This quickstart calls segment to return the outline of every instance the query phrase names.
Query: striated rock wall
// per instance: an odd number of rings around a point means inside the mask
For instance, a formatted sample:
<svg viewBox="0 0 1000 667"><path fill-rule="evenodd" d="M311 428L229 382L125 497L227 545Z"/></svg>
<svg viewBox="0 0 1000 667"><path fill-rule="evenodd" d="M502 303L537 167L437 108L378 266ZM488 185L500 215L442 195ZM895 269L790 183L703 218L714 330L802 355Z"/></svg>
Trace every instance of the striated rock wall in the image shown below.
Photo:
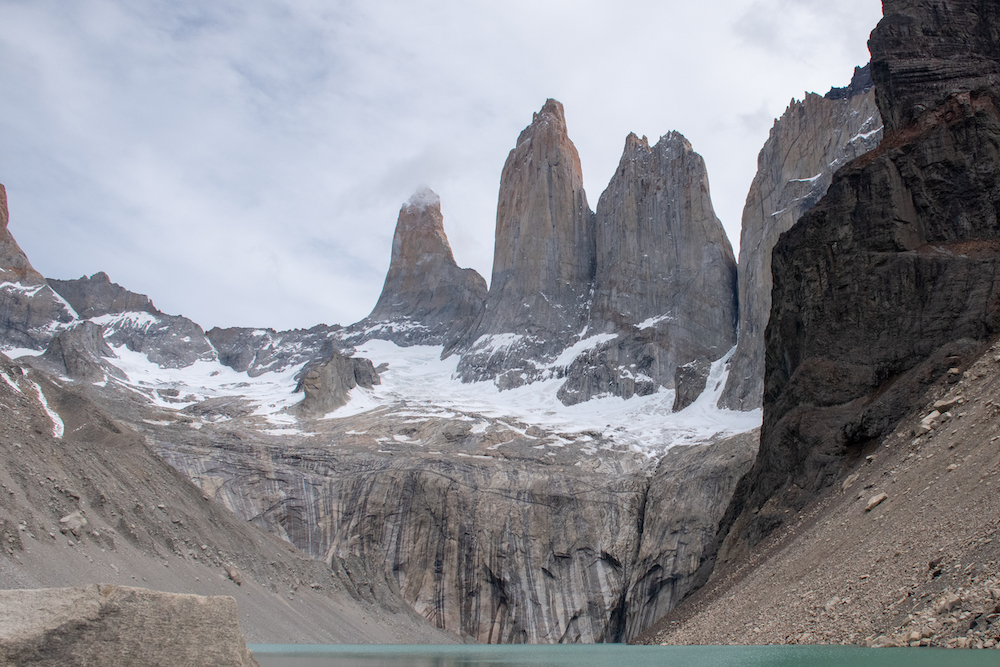
<svg viewBox="0 0 1000 667"><path fill-rule="evenodd" d="M371 314L351 329L362 329L360 338L385 338L401 344L448 344L464 334L483 311L488 290L485 280L474 270L460 268L455 261L444 229L439 196L429 189L423 188L416 192L400 210L393 241L390 265L380 297Z"/></svg>
<svg viewBox="0 0 1000 667"><path fill-rule="evenodd" d="M761 407L764 381L764 332L771 309L771 253L780 235L787 230L826 193L835 173L842 165L875 148L882 138L882 125L868 66L857 69L850 85L845 88L834 88L825 97L809 93L801 102L793 100L781 118L776 121L758 157L758 171L752 183L743 212L739 267L739 341L731 363L727 385L719 401L720 407L737 410L751 410Z"/></svg>
<svg viewBox="0 0 1000 667"><path fill-rule="evenodd" d="M887 132L879 148L840 169L823 200L778 240L772 259L774 286L770 321L767 328L764 416L759 457L737 492L723 527L733 524L726 550L754 543L783 521L783 507L799 506L838 478L847 459L873 451L901 418L920 403L928 385L962 364L1000 332L1000 114L995 103L998 93L989 64L1000 60L998 12L993 4L971 1L883 1L885 17L871 36L872 68Z"/></svg>
<svg viewBox="0 0 1000 667"><path fill-rule="evenodd" d="M420 445L408 455L398 449L412 438L378 436L379 454L370 445L352 446L361 436L355 428L337 438L338 446L260 447L230 437L225 448L165 445L161 453L205 490L241 516L283 537L317 557L350 563L361 578L386 584L435 626L485 643L621 642L639 632L688 593L702 565L702 551L712 540L737 480L750 465L756 448L756 434L744 434L706 446L673 449L654 471L622 469L609 452L599 464L592 458L560 449L561 461L550 461L532 448L542 435L478 442L464 422L416 425L411 417L404 425ZM364 427L378 434L381 423L367 420Z"/></svg>

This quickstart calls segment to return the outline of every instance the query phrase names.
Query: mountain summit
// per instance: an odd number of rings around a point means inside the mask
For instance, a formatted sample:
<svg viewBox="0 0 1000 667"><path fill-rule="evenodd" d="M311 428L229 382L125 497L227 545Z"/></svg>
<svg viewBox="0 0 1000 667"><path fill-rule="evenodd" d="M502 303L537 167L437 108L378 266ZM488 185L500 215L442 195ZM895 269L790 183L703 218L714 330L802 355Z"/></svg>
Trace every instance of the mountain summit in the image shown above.
<svg viewBox="0 0 1000 667"><path fill-rule="evenodd" d="M376 337L389 338L399 343L443 344L465 331L482 312L487 294L486 282L475 270L459 268L444 230L440 197L429 188L421 187L400 209L393 240L390 264L379 300L370 315L362 324L366 330L377 327Z"/></svg>

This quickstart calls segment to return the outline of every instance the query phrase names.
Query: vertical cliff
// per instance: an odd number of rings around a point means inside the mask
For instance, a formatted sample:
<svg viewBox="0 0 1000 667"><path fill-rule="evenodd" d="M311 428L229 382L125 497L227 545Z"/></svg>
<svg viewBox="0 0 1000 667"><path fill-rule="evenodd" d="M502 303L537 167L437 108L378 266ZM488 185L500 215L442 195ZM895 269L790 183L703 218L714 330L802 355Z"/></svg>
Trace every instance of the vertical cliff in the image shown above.
<svg viewBox="0 0 1000 667"><path fill-rule="evenodd" d="M579 156L568 134L563 106L551 98L533 118L532 123L521 133L504 166L500 181L492 278L484 312L464 338L459 373L468 381L496 378L501 387L516 386L538 375L536 360L549 360L570 344L585 326L594 271L594 216L587 202Z"/></svg>
<svg viewBox="0 0 1000 667"><path fill-rule="evenodd" d="M764 416L759 456L752 470L742 481L722 527L732 524L726 551L754 543L783 521L785 507L801 507L815 492L835 482L852 460L874 451L899 420L919 403L928 386L961 366L1000 332L1000 83L1000 6L974 0L883 0L884 17L869 41L878 103L887 131L879 148L839 170L826 196L777 242L771 259L774 283L770 320L766 329Z"/></svg>
<svg viewBox="0 0 1000 667"><path fill-rule="evenodd" d="M440 199L431 189L421 188L401 207L393 239L390 265L379 300L369 317L357 325L364 337L386 338L401 344L447 344L463 334L483 311L487 294L487 283L476 271L458 267L444 230Z"/></svg>
<svg viewBox="0 0 1000 667"><path fill-rule="evenodd" d="M614 333L618 339L578 358L567 372L568 379L559 395L565 403L578 402L606 392L627 397L644 389L635 376L648 378L646 385L673 387L676 368L693 361L713 361L723 356L735 343L737 267L729 241L713 209L705 163L681 134L671 131L651 147L646 139L629 134L619 166L598 203L595 239L595 273L592 304L588 322L588 335Z"/></svg>
<svg viewBox="0 0 1000 667"><path fill-rule="evenodd" d="M780 119L776 120L758 157L758 170L752 183L743 212L739 267L739 341L731 363L727 385L719 403L720 407L738 410L751 410L761 407L764 377L764 332L771 308L771 253L780 235L787 230L826 193L836 171L844 164L876 147L882 136L882 125L869 68L857 68L849 87L833 89L825 96L808 93L802 101L793 100Z"/></svg>
<svg viewBox="0 0 1000 667"><path fill-rule="evenodd" d="M36 350L44 349L59 327L73 321L77 315L46 283L44 278L33 268L28 259L8 230L9 214L5 187L0 183L0 349L9 350L20 348Z"/></svg>

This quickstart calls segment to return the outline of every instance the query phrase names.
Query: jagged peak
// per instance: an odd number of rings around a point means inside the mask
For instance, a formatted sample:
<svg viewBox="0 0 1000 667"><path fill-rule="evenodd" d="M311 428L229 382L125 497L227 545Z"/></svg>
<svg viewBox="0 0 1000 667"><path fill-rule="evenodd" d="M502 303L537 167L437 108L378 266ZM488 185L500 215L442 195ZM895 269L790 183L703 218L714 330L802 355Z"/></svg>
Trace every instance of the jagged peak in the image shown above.
<svg viewBox="0 0 1000 667"><path fill-rule="evenodd" d="M403 206L422 209L426 209L430 207L440 207L441 200L439 195L425 185L421 185L407 201Z"/></svg>

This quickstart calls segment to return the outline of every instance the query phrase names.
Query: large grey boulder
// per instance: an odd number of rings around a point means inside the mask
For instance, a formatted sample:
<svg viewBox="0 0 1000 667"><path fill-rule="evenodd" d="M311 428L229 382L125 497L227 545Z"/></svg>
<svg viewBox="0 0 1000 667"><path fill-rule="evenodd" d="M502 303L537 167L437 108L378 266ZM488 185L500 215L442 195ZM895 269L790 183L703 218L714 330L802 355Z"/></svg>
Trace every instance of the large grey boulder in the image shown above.
<svg viewBox="0 0 1000 667"><path fill-rule="evenodd" d="M299 384L296 390L304 393L304 399L294 407L294 413L304 417L320 417L346 404L349 400L349 391L358 386L369 389L380 383L380 378L371 361L363 358L350 358L334 351L327 360L321 363L306 366L303 370Z"/></svg>
<svg viewBox="0 0 1000 667"><path fill-rule="evenodd" d="M152 667L182 665L206 667L249 667L258 665L247 646L238 624L238 608L233 597L184 595L103 584L83 587L0 591L0 665L68 667L99 665L103 667Z"/></svg>
<svg viewBox="0 0 1000 667"><path fill-rule="evenodd" d="M116 356L104 340L101 327L90 321L83 321L57 334L53 339L44 353L32 363L75 380L98 382L104 380L108 374L123 379L125 374L104 359Z"/></svg>

